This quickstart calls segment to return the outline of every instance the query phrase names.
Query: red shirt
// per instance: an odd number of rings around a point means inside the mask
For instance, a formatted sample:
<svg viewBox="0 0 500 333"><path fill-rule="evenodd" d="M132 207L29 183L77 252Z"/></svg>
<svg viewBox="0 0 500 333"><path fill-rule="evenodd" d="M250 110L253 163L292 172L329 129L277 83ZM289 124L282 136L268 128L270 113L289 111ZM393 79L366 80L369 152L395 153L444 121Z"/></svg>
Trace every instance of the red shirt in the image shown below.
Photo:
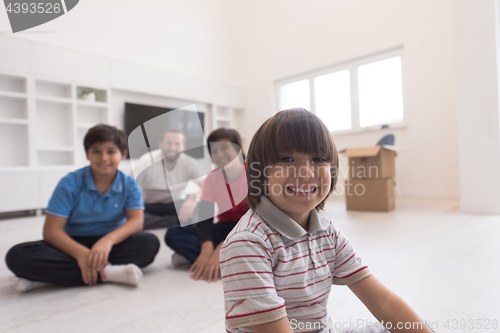
<svg viewBox="0 0 500 333"><path fill-rule="evenodd" d="M222 169L217 169L211 172L206 178L203 185L201 200L213 203L217 203L219 216L218 214L219 223L228 222L238 222L241 217L247 212L248 206L246 201L248 190L245 170L246 168L246 163L238 179L229 182L225 173Z"/></svg>

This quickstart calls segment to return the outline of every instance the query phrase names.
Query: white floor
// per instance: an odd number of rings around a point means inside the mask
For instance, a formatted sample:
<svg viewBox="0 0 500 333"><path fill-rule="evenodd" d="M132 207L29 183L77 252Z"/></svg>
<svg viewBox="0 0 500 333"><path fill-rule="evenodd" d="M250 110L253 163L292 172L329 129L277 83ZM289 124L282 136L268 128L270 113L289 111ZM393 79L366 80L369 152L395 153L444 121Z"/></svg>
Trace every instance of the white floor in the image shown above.
<svg viewBox="0 0 500 333"><path fill-rule="evenodd" d="M388 213L346 212L343 201L329 201L325 215L332 219L350 239L358 251L370 266L376 277L405 300L440 332L500 332L492 320L500 321L500 216L462 214L458 210L458 202L454 200L416 199L398 199L396 211ZM224 332L224 315L221 283L192 282L186 269L175 269L170 264L171 251L163 244L154 263L144 271L144 279L138 288L107 284L91 287L68 288L48 287L22 294L13 290L14 277L1 260L0 267L0 332L166 332L173 333L204 332ZM329 305L330 315L341 324L375 322L373 318L347 287L333 287ZM10 247L21 242L41 239L42 217L0 221L0 253L3 257ZM474 326L489 324L489 329L467 328L474 321ZM163 240L164 229L154 233Z"/></svg>

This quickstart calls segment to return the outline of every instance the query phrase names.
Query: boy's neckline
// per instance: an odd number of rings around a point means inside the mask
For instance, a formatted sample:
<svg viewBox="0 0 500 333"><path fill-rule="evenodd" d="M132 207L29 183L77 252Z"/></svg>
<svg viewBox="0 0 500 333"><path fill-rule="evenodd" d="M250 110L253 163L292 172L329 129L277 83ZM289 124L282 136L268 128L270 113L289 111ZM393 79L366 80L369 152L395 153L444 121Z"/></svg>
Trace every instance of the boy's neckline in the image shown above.
<svg viewBox="0 0 500 333"><path fill-rule="evenodd" d="M290 239L297 239L307 234L311 234L319 230L324 230L328 228L328 223L321 218L316 209L311 210L309 215L308 224L309 227L307 231L294 220L271 202L266 196L260 196L260 203L256 206L255 210L264 220L268 224L277 230L281 234Z"/></svg>
<svg viewBox="0 0 500 333"><path fill-rule="evenodd" d="M118 170L116 170L113 176L114 177L103 177L102 179L98 179L101 177L95 177L93 170L92 170L89 165L90 173L91 178L92 176L92 182L91 182L95 190L99 192L101 196L102 195L103 195L107 192L112 189L116 181L118 173ZM105 186L101 187L105 189L103 190L100 189L99 183L103 184L104 182Z"/></svg>

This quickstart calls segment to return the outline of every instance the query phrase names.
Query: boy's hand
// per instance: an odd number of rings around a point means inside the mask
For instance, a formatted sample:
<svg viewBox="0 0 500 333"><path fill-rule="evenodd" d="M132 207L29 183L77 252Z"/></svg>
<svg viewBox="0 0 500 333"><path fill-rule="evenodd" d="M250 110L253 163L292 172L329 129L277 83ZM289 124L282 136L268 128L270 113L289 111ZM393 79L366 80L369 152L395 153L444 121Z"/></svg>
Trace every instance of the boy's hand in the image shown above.
<svg viewBox="0 0 500 333"><path fill-rule="evenodd" d="M202 250L200 254L196 260L191 266L188 272L192 272L191 278L194 280L197 280L204 276L206 266L209 265L210 259L211 259L211 255L213 251L204 251Z"/></svg>
<svg viewBox="0 0 500 333"><path fill-rule="evenodd" d="M211 257L209 262L205 269L205 274L202 278L202 279L207 281L208 282L215 282L217 281L219 277L220 267L218 252L214 251L214 252Z"/></svg>
<svg viewBox="0 0 500 333"><path fill-rule="evenodd" d="M192 279L196 280L200 279L209 282L214 282L218 280L220 268L219 255L219 247L213 251L213 242L205 242L202 246L202 250L196 261L193 264L190 269L190 272L193 272Z"/></svg>
<svg viewBox="0 0 500 333"><path fill-rule="evenodd" d="M101 237L91 248L89 254L87 264L93 271L97 271L103 268L107 264L109 255L113 245L114 245L112 241L105 237Z"/></svg>
<svg viewBox="0 0 500 333"><path fill-rule="evenodd" d="M77 263L81 271L82 279L85 284L89 285L93 285L97 284L98 278L98 272L94 270L87 264L89 256L90 256L90 249L88 252L77 258Z"/></svg>

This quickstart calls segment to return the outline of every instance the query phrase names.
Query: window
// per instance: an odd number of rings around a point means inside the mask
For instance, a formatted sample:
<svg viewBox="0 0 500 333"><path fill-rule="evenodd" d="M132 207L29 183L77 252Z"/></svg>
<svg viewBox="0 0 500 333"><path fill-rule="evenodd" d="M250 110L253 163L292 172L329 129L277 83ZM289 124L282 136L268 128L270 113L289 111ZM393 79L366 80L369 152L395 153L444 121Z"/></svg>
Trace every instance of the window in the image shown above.
<svg viewBox="0 0 500 333"><path fill-rule="evenodd" d="M310 103L309 80L301 80L286 84L283 84L280 88L280 109L286 109L295 107L300 108L310 109Z"/></svg>
<svg viewBox="0 0 500 333"><path fill-rule="evenodd" d="M365 127L401 122L403 119L403 105L402 94L401 71L401 57L393 57L391 58L365 64L358 67L359 105L359 112L360 126Z"/></svg>
<svg viewBox="0 0 500 333"><path fill-rule="evenodd" d="M290 79L277 82L279 103L279 110L295 107L305 108L314 112L325 122L331 131L356 131L371 128L379 128L384 125L399 124L404 123L401 63L401 48L393 51L375 56L351 61L319 71L313 71Z"/></svg>
<svg viewBox="0 0 500 333"><path fill-rule="evenodd" d="M315 77L315 99L316 113L328 126L331 131L346 130L352 128L351 113L350 80L348 69L318 76Z"/></svg>

